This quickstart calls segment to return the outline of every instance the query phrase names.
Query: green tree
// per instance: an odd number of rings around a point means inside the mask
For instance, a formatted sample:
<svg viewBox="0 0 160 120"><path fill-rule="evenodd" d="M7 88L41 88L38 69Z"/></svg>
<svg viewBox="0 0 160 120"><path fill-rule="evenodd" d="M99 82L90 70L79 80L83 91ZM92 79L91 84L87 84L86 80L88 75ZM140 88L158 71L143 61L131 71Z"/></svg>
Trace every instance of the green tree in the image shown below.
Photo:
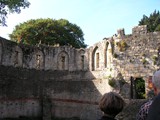
<svg viewBox="0 0 160 120"><path fill-rule="evenodd" d="M139 25L147 25L147 28L149 32L160 31L160 15L159 11L156 11L156 9L153 13L152 12L148 18L146 15L143 15L143 19L142 17L141 21L139 21Z"/></svg>
<svg viewBox="0 0 160 120"><path fill-rule="evenodd" d="M0 0L0 25L5 26L6 26L6 18L8 13L20 13L22 8L24 8L29 7L30 3L26 0Z"/></svg>
<svg viewBox="0 0 160 120"><path fill-rule="evenodd" d="M70 23L68 20L63 19L55 20L51 19L47 18L49 19L39 19L33 20L33 19L26 22L20 24L16 26L12 33L12 34L9 35L11 40L20 43L20 42L24 44L35 45L39 44L48 45L57 45L57 44L61 46L66 45L70 45L76 48L84 48L87 46L84 42L83 33L80 27L79 27L75 24Z"/></svg>

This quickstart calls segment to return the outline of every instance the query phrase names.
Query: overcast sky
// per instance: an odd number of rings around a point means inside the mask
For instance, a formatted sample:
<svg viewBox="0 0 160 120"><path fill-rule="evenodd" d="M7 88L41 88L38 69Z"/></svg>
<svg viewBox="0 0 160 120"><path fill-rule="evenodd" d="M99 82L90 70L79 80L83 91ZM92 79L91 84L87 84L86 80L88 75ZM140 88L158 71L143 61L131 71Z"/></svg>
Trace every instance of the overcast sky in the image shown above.
<svg viewBox="0 0 160 120"><path fill-rule="evenodd" d="M102 39L106 37L110 37L116 33L117 33L117 29L119 29L124 28L126 34L131 34L132 29L133 27L138 25L138 23L142 18L144 14L148 16L156 10L160 10L160 0L28 0L31 4L29 8L25 9L19 14L12 14L8 15L7 22L8 27L4 27L0 26L0 36L9 39L8 34L12 33L13 29L14 29L15 25L19 24L31 19L44 18L61 19L61 18L69 20L69 22L73 23L77 25L81 28L84 33L84 35L85 43L89 45L90 46L97 42L101 41Z"/></svg>

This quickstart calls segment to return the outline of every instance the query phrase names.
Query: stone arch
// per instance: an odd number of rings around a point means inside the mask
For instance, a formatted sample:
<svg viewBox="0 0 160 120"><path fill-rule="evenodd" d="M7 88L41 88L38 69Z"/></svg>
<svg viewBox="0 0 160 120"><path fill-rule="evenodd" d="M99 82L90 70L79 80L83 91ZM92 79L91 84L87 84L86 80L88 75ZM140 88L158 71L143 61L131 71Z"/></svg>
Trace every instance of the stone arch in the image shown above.
<svg viewBox="0 0 160 120"><path fill-rule="evenodd" d="M100 57L99 59L100 56L98 50L98 46L96 46L93 51L92 54L92 69L93 71L97 69L98 67L99 69L99 61Z"/></svg>
<svg viewBox="0 0 160 120"><path fill-rule="evenodd" d="M65 51L61 51L58 55L57 61L58 65L57 63L58 67L57 65L58 70L68 70L69 68L69 56L67 52Z"/></svg>
<svg viewBox="0 0 160 120"><path fill-rule="evenodd" d="M107 40L105 47L105 49L104 54L105 52L104 57L104 63L105 65L103 66L110 68L112 60L112 54L113 52L111 42L108 42Z"/></svg>
<svg viewBox="0 0 160 120"><path fill-rule="evenodd" d="M11 58L12 65L16 67L21 67L22 66L22 62L23 54L22 50L19 46L15 46L13 49L13 52Z"/></svg>
<svg viewBox="0 0 160 120"><path fill-rule="evenodd" d="M85 50L84 49L80 49L79 52L80 56L79 57L80 64L79 62L80 68L82 70L84 70L85 62L85 58L84 53L85 55Z"/></svg>
<svg viewBox="0 0 160 120"><path fill-rule="evenodd" d="M44 69L44 55L42 51L39 50L35 52L33 57L34 63L33 61L34 65L33 64L34 68L39 69Z"/></svg>

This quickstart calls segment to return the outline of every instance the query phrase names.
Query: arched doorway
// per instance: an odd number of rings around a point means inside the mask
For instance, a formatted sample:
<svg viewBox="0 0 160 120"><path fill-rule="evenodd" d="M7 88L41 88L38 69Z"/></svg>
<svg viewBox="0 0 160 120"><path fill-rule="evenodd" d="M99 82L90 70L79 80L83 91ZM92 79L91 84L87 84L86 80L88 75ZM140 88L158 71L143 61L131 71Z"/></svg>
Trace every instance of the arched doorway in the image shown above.
<svg viewBox="0 0 160 120"><path fill-rule="evenodd" d="M92 54L92 69L93 71L97 69L95 68L99 68L99 61L100 57L99 59L100 56L98 51L98 47L96 46L93 51Z"/></svg>
<svg viewBox="0 0 160 120"><path fill-rule="evenodd" d="M110 42L107 42L106 45L105 49L105 53L104 56L105 54L104 58L105 62L104 60L105 66L105 67L110 68L110 67L112 60L112 54L113 50L112 52L112 47Z"/></svg>

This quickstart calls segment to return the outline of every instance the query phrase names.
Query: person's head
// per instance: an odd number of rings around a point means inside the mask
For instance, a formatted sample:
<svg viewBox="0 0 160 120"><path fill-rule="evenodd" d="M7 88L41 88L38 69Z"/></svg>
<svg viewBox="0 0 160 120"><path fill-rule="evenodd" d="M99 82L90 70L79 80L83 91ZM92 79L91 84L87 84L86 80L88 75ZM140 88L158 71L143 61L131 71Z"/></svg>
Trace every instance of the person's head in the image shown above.
<svg viewBox="0 0 160 120"><path fill-rule="evenodd" d="M156 95L160 93L160 70L159 70L155 72L152 78L152 80L154 91Z"/></svg>
<svg viewBox="0 0 160 120"><path fill-rule="evenodd" d="M121 112L125 104L125 103L122 97L118 94L114 92L107 92L109 93L105 93L102 97L99 103L99 108L100 106L101 111L105 112L103 113L114 117L117 115L117 114Z"/></svg>

